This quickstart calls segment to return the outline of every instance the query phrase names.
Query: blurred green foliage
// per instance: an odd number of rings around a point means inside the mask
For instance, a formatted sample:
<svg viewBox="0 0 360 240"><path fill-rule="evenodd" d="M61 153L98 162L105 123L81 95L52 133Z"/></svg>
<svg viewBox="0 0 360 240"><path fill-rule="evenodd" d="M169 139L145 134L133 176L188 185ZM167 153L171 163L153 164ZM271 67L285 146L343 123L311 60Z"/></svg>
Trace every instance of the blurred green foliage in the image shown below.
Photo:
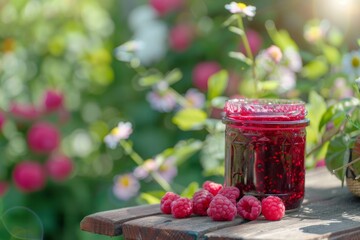
<svg viewBox="0 0 360 240"><path fill-rule="evenodd" d="M240 50L242 30L231 26L230 32L223 24L230 15L225 9L223 1L188 0L182 10L160 17L154 17L169 29L179 23L185 22L197 29L189 47L180 53L164 44L165 56L143 68L138 62L127 63L121 62L114 58L116 47L134 38L134 30L129 25L129 17L134 9L148 1L82 0L4 0L0 4L0 108L8 112L11 101L39 104L44 90L54 88L61 90L65 95L65 105L72 115L67 124L61 126L62 138L62 150L75 161L76 167L71 179L60 183L49 181L42 191L26 194L19 192L13 185L0 200L0 239L21 239L15 227L31 229L38 239L61 239L109 239L80 231L79 224L83 217L95 212L143 203L156 203L164 192L152 181L142 181L139 198L123 201L117 199L112 192L113 179L115 175L132 171L137 166L122 148L108 149L103 142L104 137L120 120L133 123L134 131L130 138L133 149L145 159L155 158L159 153L162 157L175 156L178 173L172 184L173 188L184 196L191 196L206 178L222 183L224 141L223 128L218 111L229 96L236 94L252 98L257 94L253 83L250 62ZM281 84L262 69L258 69L259 85L262 90L258 97L298 98L307 102L308 116L311 122L308 132L307 148L309 153L306 163L307 168L312 169L320 159L326 158L330 169L341 167L347 160L348 149L354 144L350 140L359 130L356 124L349 126L349 122L357 122L359 101L344 93L348 88L353 89L354 77L342 70L343 56L356 48L353 44L358 39L354 32L343 34L345 22L330 19L334 15L321 11L310 16L311 7L319 6L321 1L314 1L310 4L303 1L256 1L246 2L257 7L257 14L253 20L244 22L247 28L255 29L263 40L261 46L264 50L275 43L283 52L290 47L300 54L303 66L296 74L296 86L283 92L278 91ZM224 69L210 78L204 108L182 108L172 112L159 112L151 108L146 95L159 82L165 81L181 100L187 90L194 87L192 72L196 64L205 61L216 61ZM0 180L11 180L11 172L15 164L31 156L27 148L23 133L12 120L4 124L0 148ZM318 31L322 18L330 17L325 37L312 43L303 38L306 31ZM22 225L15 220L20 216L29 219ZM340 88L335 86L339 78L345 82ZM334 123L334 130L328 131L327 126ZM234 75L236 85L230 81Z"/></svg>

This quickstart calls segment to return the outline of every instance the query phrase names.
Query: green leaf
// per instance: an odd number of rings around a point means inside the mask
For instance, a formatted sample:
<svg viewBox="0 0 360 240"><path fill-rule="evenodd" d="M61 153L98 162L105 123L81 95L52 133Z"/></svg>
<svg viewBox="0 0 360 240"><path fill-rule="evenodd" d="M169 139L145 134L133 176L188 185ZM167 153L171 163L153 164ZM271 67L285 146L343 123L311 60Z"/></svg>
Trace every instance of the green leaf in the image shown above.
<svg viewBox="0 0 360 240"><path fill-rule="evenodd" d="M173 154L176 158L176 163L179 165L189 158L197 152L202 148L202 142L198 140L190 139L189 140L183 141L178 142L175 146L174 149L174 154Z"/></svg>
<svg viewBox="0 0 360 240"><path fill-rule="evenodd" d="M139 86L144 87L148 87L153 85L157 83L163 79L163 76L159 73L154 73L156 74L152 74L144 76L140 78L139 78L138 82Z"/></svg>
<svg viewBox="0 0 360 240"><path fill-rule="evenodd" d="M200 154L200 161L204 170L204 174L208 175L211 173L220 173L222 176L224 173L224 171L219 171L220 168L224 169L225 143L224 145L225 139L225 133L223 132L217 132L219 133L212 134L208 134L204 143L204 145Z"/></svg>
<svg viewBox="0 0 360 240"><path fill-rule="evenodd" d="M223 93L227 86L228 80L228 74L226 70L222 70L212 75L209 80L208 85L208 98L211 100L219 96Z"/></svg>
<svg viewBox="0 0 360 240"><path fill-rule="evenodd" d="M194 194L199 188L199 184L196 182L191 182L184 190L180 195L183 197L189 198L193 198L192 197Z"/></svg>
<svg viewBox="0 0 360 240"><path fill-rule="evenodd" d="M266 80L268 81L261 82L259 83L260 87L260 89L267 90L267 91L271 91L276 90L279 86L279 81L273 80Z"/></svg>
<svg viewBox="0 0 360 240"><path fill-rule="evenodd" d="M162 196L166 193L163 191L154 191L150 192L145 192L140 194L139 198L142 203L143 201L148 204L156 204L160 203Z"/></svg>
<svg viewBox="0 0 360 240"><path fill-rule="evenodd" d="M243 53L239 52L230 52L229 55L229 57L239 60L245 63L250 66L253 64L253 61L245 56Z"/></svg>
<svg viewBox="0 0 360 240"><path fill-rule="evenodd" d="M326 111L327 110L327 106L325 101L322 96L315 92L316 91L311 91L309 95L309 102L306 107L308 112L308 118L311 120L310 124L307 128L307 141L310 143L317 143L321 137L321 133L319 127L320 122L323 115Z"/></svg>
<svg viewBox="0 0 360 240"><path fill-rule="evenodd" d="M169 85L173 84L177 82L182 79L183 76L181 71L178 69L174 69L168 73L167 74L164 79L165 81L169 83Z"/></svg>
<svg viewBox="0 0 360 240"><path fill-rule="evenodd" d="M338 64L341 59L341 55L339 51L336 47L333 47L328 45L324 45L322 48L324 54L330 64Z"/></svg>
<svg viewBox="0 0 360 240"><path fill-rule="evenodd" d="M343 99L328 108L324 113L319 124L319 130L325 126L328 123L332 121L335 125L335 127L339 127L345 119L347 114L351 112L354 107L360 106L360 100L356 98L352 98L350 99Z"/></svg>
<svg viewBox="0 0 360 240"><path fill-rule="evenodd" d="M29 209L24 207L14 207L9 209L3 214L1 218L5 228L11 235L13 237L21 239L34 240L42 240L44 233L43 225L40 219L36 214L36 213Z"/></svg>
<svg viewBox="0 0 360 240"><path fill-rule="evenodd" d="M203 111L199 109L193 108L187 108L179 111L176 114L172 119L172 122L177 125L180 129L185 131L189 130L193 130L200 129L203 127L205 122L207 118L207 114Z"/></svg>
<svg viewBox="0 0 360 240"><path fill-rule="evenodd" d="M325 75L329 70L328 66L323 58L319 57L321 58L317 58L311 61L303 67L302 71L302 75L306 78L308 78L312 80L315 80Z"/></svg>
<svg viewBox="0 0 360 240"><path fill-rule="evenodd" d="M357 42L360 48L360 39L358 39Z"/></svg>
<svg viewBox="0 0 360 240"><path fill-rule="evenodd" d="M291 37L289 33L285 30L277 30L275 25L273 21L269 20L267 20L265 26L266 28L270 37L275 45L276 45L283 50L290 47L295 48L293 49L297 50L299 49L296 43Z"/></svg>
<svg viewBox="0 0 360 240"><path fill-rule="evenodd" d="M244 31L241 29L237 27L231 26L229 28L230 31L240 36L244 35Z"/></svg>
<svg viewBox="0 0 360 240"><path fill-rule="evenodd" d="M337 47L340 47L343 43L344 39L344 35L339 29L335 28L331 28L328 34L328 39L329 43Z"/></svg>
<svg viewBox="0 0 360 240"><path fill-rule="evenodd" d="M234 14L230 16L223 24L224 27L227 27L228 26L233 22L237 20L237 16Z"/></svg>
<svg viewBox="0 0 360 240"><path fill-rule="evenodd" d="M346 168L347 167L343 167L343 166L348 163L350 154L350 150L349 152L351 142L349 138L345 136L340 136L330 141L325 159L327 168L331 171L332 171L336 169L339 169L333 172L342 182L343 184Z"/></svg>
<svg viewBox="0 0 360 240"><path fill-rule="evenodd" d="M225 105L225 102L229 99L228 97L220 96L218 97L216 97L211 100L211 106L215 108L223 109Z"/></svg>

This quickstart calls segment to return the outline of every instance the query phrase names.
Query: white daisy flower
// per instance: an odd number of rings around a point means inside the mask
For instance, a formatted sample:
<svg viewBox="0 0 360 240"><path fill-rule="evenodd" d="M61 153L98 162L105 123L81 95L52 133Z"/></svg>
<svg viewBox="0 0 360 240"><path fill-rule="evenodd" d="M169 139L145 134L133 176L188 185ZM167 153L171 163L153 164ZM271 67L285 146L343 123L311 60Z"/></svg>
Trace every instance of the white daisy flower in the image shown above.
<svg viewBox="0 0 360 240"><path fill-rule="evenodd" d="M105 136L104 140L108 147L111 148L115 148L121 139L128 139L132 132L132 124L129 122L119 122L118 126L112 129L110 133L109 134Z"/></svg>
<svg viewBox="0 0 360 240"><path fill-rule="evenodd" d="M256 7L242 3L231 2L230 4L226 4L225 7L230 13L235 14L237 13L243 15L243 16L254 17L256 12Z"/></svg>

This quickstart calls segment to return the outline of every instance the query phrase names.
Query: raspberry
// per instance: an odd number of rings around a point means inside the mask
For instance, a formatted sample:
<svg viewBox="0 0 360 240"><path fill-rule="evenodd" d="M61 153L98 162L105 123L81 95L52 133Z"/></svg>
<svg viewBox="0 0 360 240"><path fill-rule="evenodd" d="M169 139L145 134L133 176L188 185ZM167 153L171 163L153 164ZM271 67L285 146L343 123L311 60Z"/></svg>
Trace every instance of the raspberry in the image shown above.
<svg viewBox="0 0 360 240"><path fill-rule="evenodd" d="M71 174L73 170L73 161L65 155L60 154L58 155L54 155L52 156L46 161L45 168L48 174L53 180L58 181L63 181L67 179Z"/></svg>
<svg viewBox="0 0 360 240"><path fill-rule="evenodd" d="M205 190L198 190L193 196L193 213L202 216L206 216L207 214L207 210L211 201L212 201L213 197L213 196L209 191Z"/></svg>
<svg viewBox="0 0 360 240"><path fill-rule="evenodd" d="M261 214L261 210L262 208L261 203L256 197L252 196L243 196L237 204L237 211L240 216L244 219L251 220L256 220L259 215Z"/></svg>
<svg viewBox="0 0 360 240"><path fill-rule="evenodd" d="M189 217L192 213L193 209L193 205L191 200L187 198L181 197L176 200L172 202L171 207L171 211L174 218L184 218Z"/></svg>
<svg viewBox="0 0 360 240"><path fill-rule="evenodd" d="M207 214L215 221L231 221L235 218L236 214L237 213L236 208L229 199L222 195L216 195L211 202L207 211Z"/></svg>
<svg viewBox="0 0 360 240"><path fill-rule="evenodd" d="M237 199L240 195L240 192L238 188L236 187L230 186L228 186L223 188L217 193L226 197L235 205L236 205Z"/></svg>
<svg viewBox="0 0 360 240"><path fill-rule="evenodd" d="M22 162L21 162L16 165L13 171L13 179L16 187L21 191L27 193L38 191L44 188L46 181L46 174L42 166L39 162L27 160Z"/></svg>
<svg viewBox="0 0 360 240"><path fill-rule="evenodd" d="M221 66L217 62L211 61L204 61L206 62L201 62L197 64L194 68L192 72L192 77L193 85L202 91L207 91L208 87L208 82L211 76L221 70Z"/></svg>
<svg viewBox="0 0 360 240"><path fill-rule="evenodd" d="M269 196L262 200L262 213L267 220L273 221L277 221L281 219L284 216L285 212L285 207L283 202L279 197L275 196Z"/></svg>
<svg viewBox="0 0 360 240"><path fill-rule="evenodd" d="M208 191L215 196L217 195L219 191L223 188L221 184L210 181L205 181L202 186L203 188L204 189Z"/></svg>
<svg viewBox="0 0 360 240"><path fill-rule="evenodd" d="M180 198L180 196L172 192L168 192L162 197L161 201L160 206L161 211L165 214L171 214L171 203L176 200Z"/></svg>

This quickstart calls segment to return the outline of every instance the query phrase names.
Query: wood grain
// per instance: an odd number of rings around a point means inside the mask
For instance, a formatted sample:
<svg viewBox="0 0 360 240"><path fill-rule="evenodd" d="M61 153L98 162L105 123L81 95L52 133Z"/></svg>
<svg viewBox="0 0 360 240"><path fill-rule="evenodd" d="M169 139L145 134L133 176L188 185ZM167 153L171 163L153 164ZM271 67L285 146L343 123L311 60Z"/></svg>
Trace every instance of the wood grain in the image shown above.
<svg viewBox="0 0 360 240"><path fill-rule="evenodd" d="M80 224L80 229L86 231L99 234L111 236L116 236L122 234L122 224L127 221L146 216L156 215L157 214L161 214L159 204L153 205L146 205L126 208L96 213L85 217Z"/></svg>
<svg viewBox="0 0 360 240"><path fill-rule="evenodd" d="M123 235L125 239L159 240L164 239L176 240L199 239L219 240L242 239L337 239L360 239L360 198L355 198L345 187L341 188L341 182L324 168L306 172L306 184L305 199L299 212L289 213L281 221L271 222L266 220L262 217L256 221L248 222L238 217L232 222L214 222L208 217L193 216L185 219L175 219L170 215L161 214L159 205L148 205L96 213L85 217L80 225L82 230L110 236Z"/></svg>

